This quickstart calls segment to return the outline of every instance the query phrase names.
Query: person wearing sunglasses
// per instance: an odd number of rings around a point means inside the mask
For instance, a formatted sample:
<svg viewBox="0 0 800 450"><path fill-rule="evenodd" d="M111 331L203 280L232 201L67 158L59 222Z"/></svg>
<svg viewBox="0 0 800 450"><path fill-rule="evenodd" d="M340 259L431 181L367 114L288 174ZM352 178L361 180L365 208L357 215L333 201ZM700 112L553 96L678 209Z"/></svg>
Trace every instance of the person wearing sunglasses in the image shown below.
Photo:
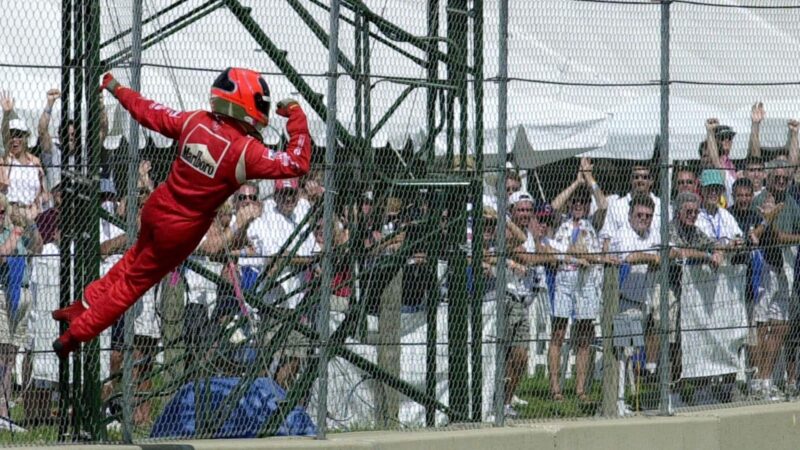
<svg viewBox="0 0 800 450"><path fill-rule="evenodd" d="M675 170L673 186L674 186L674 196L682 192L691 192L696 194L700 193L699 181L696 172L687 166L681 166L676 169Z"/></svg>
<svg viewBox="0 0 800 450"><path fill-rule="evenodd" d="M635 193L631 200L628 222L611 241L610 247L613 254L621 260L620 275L620 301L619 312L623 313L629 310L637 310L642 312L644 320L645 346L646 359L645 369L650 375L655 374L658 360L658 340L657 327L650 314L657 278L657 269L660 262L657 248L661 245L660 233L652 228L652 223L655 212L655 205L651 197L642 193Z"/></svg>
<svg viewBox="0 0 800 450"><path fill-rule="evenodd" d="M670 253L669 281L668 286L660 286L668 289L668 298L669 350L672 371L670 376L673 381L679 380L681 376L681 350L679 336L679 321L681 304L682 272L684 264L706 264L715 269L721 265L723 260L723 254L716 249L716 241L701 231L696 225L702 206L702 200L696 193L684 192L677 195L673 203L673 219L669 225L670 239L669 243ZM658 291L653 294L651 310L653 321L657 324L661 322L661 297ZM670 401L673 406L683 404L680 389L676 388L671 393Z"/></svg>
<svg viewBox="0 0 800 450"><path fill-rule="evenodd" d="M45 174L39 159L29 151L28 140L31 134L26 123L20 119L9 119L13 112L13 99L10 108L8 98L6 93L4 97L0 97L4 112L2 121L3 135L9 137L5 142L5 154L2 158L0 172L0 190L5 193L14 213L23 217L30 222L34 221L41 212L44 205L49 203Z"/></svg>
<svg viewBox="0 0 800 450"><path fill-rule="evenodd" d="M758 343L756 364L758 377L762 384L756 394L770 399L780 397L777 387L772 384L772 373L780 355L782 346L786 345L785 353L792 356L786 361L787 389L794 391L797 378L797 369L794 356L797 350L796 334L800 331L800 313L796 295L792 290L792 282L796 282L795 265L794 245L800 244L800 207L794 195L787 195L792 185L792 168L789 162L784 159L775 159L764 165L767 172L766 190L754 198L753 205L768 219L769 212L779 210L769 231L762 241L765 264L761 280L765 289L754 310Z"/></svg>
<svg viewBox="0 0 800 450"><path fill-rule="evenodd" d="M625 196L617 198L609 204L605 220L599 233L604 251L608 250L611 241L621 228L626 226L629 217L630 205L633 195L639 193L650 196L654 203L654 217L651 225L654 230L657 230L661 223L660 208L660 199L652 193L652 189L654 182L652 173L649 166L642 164L635 164L632 168L630 174L630 191Z"/></svg>
<svg viewBox="0 0 800 450"><path fill-rule="evenodd" d="M131 115L144 126L179 142L177 154L165 181L156 188L142 208L140 233L138 239L106 276L88 285L82 296L72 304L53 313L53 319L70 324L68 329L52 344L59 357L65 358L82 343L93 339L109 326L145 293L191 254L195 250L216 217L218 208L249 179L281 179L301 176L309 171L311 156L311 139L305 114L297 101L288 98L277 103L276 113L288 119L286 126L289 136L286 151L277 151L264 145L260 131L268 125L272 99L268 85L257 71L230 67L221 72L210 87L210 110L177 111L160 104L123 85L110 73L104 74L100 87L110 92Z"/></svg>

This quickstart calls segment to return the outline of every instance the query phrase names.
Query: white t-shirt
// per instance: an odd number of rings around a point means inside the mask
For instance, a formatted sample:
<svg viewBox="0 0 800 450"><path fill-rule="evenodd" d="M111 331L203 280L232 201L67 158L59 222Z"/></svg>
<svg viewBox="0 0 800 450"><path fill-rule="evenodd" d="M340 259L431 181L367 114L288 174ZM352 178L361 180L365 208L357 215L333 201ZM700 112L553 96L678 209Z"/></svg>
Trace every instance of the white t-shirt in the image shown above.
<svg viewBox="0 0 800 450"><path fill-rule="evenodd" d="M304 217L301 209L296 207L292 215L286 216L278 212L274 202L266 201L263 214L249 225L247 233L249 239L255 248L258 257L249 259L256 261L259 267L263 266L267 258L277 255L281 248L299 225ZM313 256L315 242L313 235L309 234L299 247L296 256ZM302 282L301 276L296 276L284 281L281 285L285 292L290 292L298 288ZM293 296L286 301L285 305L291 308L295 308L303 296L298 294Z"/></svg>
<svg viewBox="0 0 800 450"><path fill-rule="evenodd" d="M743 238L743 233L734 217L726 210L718 207L714 215L709 214L705 209L701 209L697 218L696 225L704 234L717 241L723 241Z"/></svg>
<svg viewBox="0 0 800 450"><path fill-rule="evenodd" d="M632 252L643 252L656 255L661 242L658 230L650 230L643 236L639 235L631 226L629 222L612 238L610 249L617 256L624 261ZM647 264L629 265L630 270L623 278L620 288L621 295L627 299L643 303L650 301L653 294L653 290L657 276L657 271L651 271ZM626 270L625 265L619 270Z"/></svg>
<svg viewBox="0 0 800 450"><path fill-rule="evenodd" d="M256 248L258 246L252 240L251 234L256 236L258 233L252 229L255 227L265 227L264 222L258 225L255 223L260 219L264 219L276 209L276 203L274 199L268 199L262 202L262 212L261 216L249 224L247 235ZM311 204L307 199L300 197L298 201L292 216L299 224L311 209ZM252 257L243 257L239 258L238 262L240 266L246 266L258 268L264 265L264 256L257 251L256 252L258 256ZM231 219L230 227L233 231L237 231L236 214L234 213ZM289 237L288 233L285 237ZM270 228L266 227L267 231Z"/></svg>
<svg viewBox="0 0 800 450"><path fill-rule="evenodd" d="M613 201L609 201L608 210L603 227L600 231L599 236L601 240L612 240L617 231L625 227L629 220L630 202L632 198L631 192L625 196L617 198ZM654 216L651 225L651 231L655 230L657 233L660 226L661 215L660 214L660 199L650 192L650 196L655 203Z"/></svg>
<svg viewBox="0 0 800 450"><path fill-rule="evenodd" d="M7 194L7 198L10 203L19 203L27 206L33 204L37 195L41 189L41 184L39 176L40 167L26 164L24 165L12 156L9 156L10 161L9 174L9 184Z"/></svg>

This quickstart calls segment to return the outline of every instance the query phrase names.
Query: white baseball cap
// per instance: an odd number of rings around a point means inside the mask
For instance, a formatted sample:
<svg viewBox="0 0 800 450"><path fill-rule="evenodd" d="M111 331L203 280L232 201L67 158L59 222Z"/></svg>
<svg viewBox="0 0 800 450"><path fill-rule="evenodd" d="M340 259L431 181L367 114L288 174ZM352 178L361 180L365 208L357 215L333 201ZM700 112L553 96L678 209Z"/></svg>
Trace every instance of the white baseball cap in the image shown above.
<svg viewBox="0 0 800 450"><path fill-rule="evenodd" d="M9 123L9 130L14 130L21 131L29 135L30 131L27 125L23 120L19 119L12 119Z"/></svg>
<svg viewBox="0 0 800 450"><path fill-rule="evenodd" d="M516 191L509 196L508 203L512 206L519 202L524 201L528 201L534 204L534 198L528 193L524 191Z"/></svg>

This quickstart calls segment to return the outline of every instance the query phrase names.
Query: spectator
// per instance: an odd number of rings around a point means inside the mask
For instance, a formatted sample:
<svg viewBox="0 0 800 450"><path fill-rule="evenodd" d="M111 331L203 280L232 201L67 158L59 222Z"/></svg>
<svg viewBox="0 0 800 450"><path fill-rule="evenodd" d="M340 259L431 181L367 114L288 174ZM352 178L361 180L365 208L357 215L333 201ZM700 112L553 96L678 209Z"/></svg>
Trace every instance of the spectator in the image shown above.
<svg viewBox="0 0 800 450"><path fill-rule="evenodd" d="M77 142L77 133L75 121L71 119L67 119L67 145L63 147L58 138L51 137L49 130L53 107L57 99L62 95L58 89L51 89L46 92L47 102L38 122L39 144L41 151L42 163L47 172L48 186L55 186L61 182L62 168L66 167L72 170L76 170L77 158L80 152L80 148ZM99 141L103 142L108 133L108 123L106 111L102 108L100 119ZM110 179L111 175L106 167L101 167L102 176ZM86 167L80 173L87 174ZM63 152L62 148L66 148L66 156Z"/></svg>
<svg viewBox="0 0 800 450"><path fill-rule="evenodd" d="M591 189L584 184L575 189L570 198L569 215L556 231L551 246L560 253L555 282L555 293L552 315L552 339L549 351L550 381L551 394L555 400L563 399L560 387L559 374L559 358L569 319L573 319L572 337L577 346L576 357L576 397L583 402L589 401L585 388L590 352L589 346L594 336L594 321L598 319L603 275L601 264L607 261L600 253L600 244L595 230L588 216L591 196Z"/></svg>
<svg viewBox="0 0 800 450"><path fill-rule="evenodd" d="M545 348L544 341L549 340L550 334L549 323L551 319L551 302L555 280L555 268L558 262L555 250L551 247L556 215L551 205L540 200L534 202L531 217L526 228L527 239L522 247L518 247L514 259L526 267L527 271L523 280L531 296L529 302L533 309L532 328L533 339L532 346L537 355L544 355Z"/></svg>
<svg viewBox="0 0 800 450"><path fill-rule="evenodd" d="M631 200L628 222L612 239L611 249L620 258L622 265L620 269L620 312L635 309L642 312L645 335L645 351L646 357L645 370L651 375L655 375L658 366L659 348L658 324L653 320L653 316L658 317L658 312L654 310L653 305L657 304L657 269L660 264L658 252L661 242L659 231L652 229L652 222L655 212L655 205L651 197L642 193L635 193Z"/></svg>
<svg viewBox="0 0 800 450"><path fill-rule="evenodd" d="M670 286L668 312L668 319L670 334L670 348L669 352L672 368L671 380L675 381L680 378L681 370L681 351L678 337L682 284L682 264L709 264L714 268L719 268L724 258L721 252L716 250L716 242L701 231L696 224L700 212L701 200L696 194L685 192L677 195L674 204L674 218L670 224L670 259L676 262L671 263L669 280ZM676 389L671 394L671 401L673 405L682 403L680 396L680 389ZM654 320L659 322L660 305L654 305Z"/></svg>
<svg viewBox="0 0 800 450"><path fill-rule="evenodd" d="M560 193L552 202L552 207L560 214L564 214L569 207L568 201L576 190L581 186L585 186L591 189L591 200L590 211L586 214L592 216L592 225L597 229L601 229L603 225L608 207L608 202L603 192L597 183L592 173L593 166L589 158L583 157L580 161L580 166L575 181Z"/></svg>
<svg viewBox="0 0 800 450"><path fill-rule="evenodd" d="M697 226L700 230L715 241L719 247L731 244L740 244L743 240L744 236L735 219L726 209L719 208L718 200L725 190L723 172L716 169L705 169L701 174L701 190L703 201L703 206L699 214Z"/></svg>
<svg viewBox="0 0 800 450"><path fill-rule="evenodd" d="M11 115L11 111L8 107L8 97L0 98L4 109L3 124L3 129L9 129L8 134L10 138L6 143L6 153L2 160L3 167L0 171L0 189L5 193L14 214L19 215L32 223L42 210L42 205L47 203L47 194L45 176L39 159L30 153L28 147L28 140L30 132L25 122L20 119L5 120ZM11 104L13 109L13 100Z"/></svg>
<svg viewBox="0 0 800 450"><path fill-rule="evenodd" d="M756 102L751 109L751 131L748 146L747 165L751 164L755 166L751 180L753 182L756 195L760 194L765 178L763 170L755 172L759 168L763 169L764 158L760 142L760 125L766 115L762 102ZM798 139L798 131L800 128L800 121L792 119L787 122L788 132L788 136L786 147L788 150L788 157L791 167L790 172L795 176L797 172L798 163L800 160L800 149Z"/></svg>
<svg viewBox="0 0 800 450"><path fill-rule="evenodd" d="M528 275L528 265L516 262L513 258L508 260L507 286L506 293L507 298L506 307L507 320L506 327L514 330L509 336L509 348L506 357L505 411L507 416L515 418L518 414L511 404L517 388L527 370L531 333L528 308L533 299L533 294L530 284L526 279ZM528 227L533 217L534 211L534 201L531 195L523 191L516 191L510 194L509 203L511 218L511 223L519 229L521 233L525 233L526 240L517 247L517 251L526 253L528 249L524 245L529 241L533 242L533 238L528 231Z"/></svg>
<svg viewBox="0 0 800 450"><path fill-rule="evenodd" d="M792 195L787 195L792 173L789 163L784 160L776 159L766 164L767 174L766 191L756 197L752 203L765 214L780 207L771 230L763 239L765 262L762 284L764 292L755 309L755 318L757 323L758 349L756 353L757 381L762 386L756 392L770 399L778 399L777 389L772 382L773 370L782 346L784 345L790 325L795 328L798 307L791 291L788 274L794 268L794 261L789 248L784 246L800 244L800 207ZM794 358L795 347L787 344L786 353L791 356L787 362L787 372L790 378L796 380L796 370Z"/></svg>
<svg viewBox="0 0 800 450"><path fill-rule="evenodd" d="M511 283L511 289L506 288L505 309L506 323L504 339L508 344L505 391L504 396L505 407L504 411L505 415L511 418L515 418L519 415L510 404L520 380L525 371L527 360L527 347L530 340L530 326L526 312L527 308L527 294L514 282L520 272L524 273L525 269L518 264L508 259L507 284ZM484 205L483 214L484 222L483 237L484 255L481 264L480 276L484 277L486 289L485 302L500 301L497 297L497 275L498 253L494 244L497 233L497 212L492 208ZM508 240L507 248L515 248L519 243L524 242L524 233L512 222L507 222L508 228L506 232L516 237ZM512 201L519 197L524 197L514 203L527 205L531 198L529 194L519 191L512 195ZM518 218L529 213L518 213Z"/></svg>
<svg viewBox="0 0 800 450"><path fill-rule="evenodd" d="M675 195L676 195L682 192L689 192L699 194L700 192L699 180L695 171L686 166L681 166L675 170L675 180L674 184L675 190Z"/></svg>
<svg viewBox="0 0 800 450"><path fill-rule="evenodd" d="M301 230L297 237L302 240L294 256L290 258L285 253L281 253L281 249L298 228L302 219L298 206L299 194L299 184L296 178L276 180L274 201L265 203L264 212L248 227L247 236L254 247L262 268L271 262L273 271L270 275L283 281L277 287L269 291L266 300L270 302L278 302L280 306L295 309L303 297L301 290L304 268L310 264L314 246L313 236L307 235ZM279 368L276 375L276 381L286 388L296 375L309 350L309 342L300 333L292 332L286 345L284 356L279 362ZM292 243L287 250L294 248Z"/></svg>
<svg viewBox="0 0 800 450"><path fill-rule="evenodd" d="M237 234L244 233L246 238L251 223L263 214L265 203L259 202L259 188L257 182L249 181L241 185L233 197L233 214L230 225L230 231ZM254 287L262 261L260 258L254 257L256 242L246 241L239 250L238 261L241 287L246 291ZM229 296L234 294L230 292L224 292L220 295Z"/></svg>
<svg viewBox="0 0 800 450"><path fill-rule="evenodd" d="M732 186L737 177L735 167L730 157L730 153L736 132L729 126L720 124L717 118L710 118L706 120L707 136L705 142L705 149L701 148L701 157L703 164L703 169L719 169L723 171L724 178L725 196L720 198L725 202L720 205L724 208L732 202Z"/></svg>
<svg viewBox="0 0 800 450"><path fill-rule="evenodd" d="M5 195L0 194L0 282L2 286L0 293L0 388L0 417L9 418L10 401L14 398L12 391L12 372L15 366L15 358L19 348L29 345L28 327L31 302L31 294L29 289L30 269L27 259L38 233L22 218L12 216L9 202Z"/></svg>
<svg viewBox="0 0 800 450"><path fill-rule="evenodd" d="M745 302L749 329L755 331L756 324L754 316L755 301L759 296L760 281L762 277L764 264L764 254L762 249L758 247L764 230L761 224L763 219L757 209L753 207L753 183L749 177L739 177L733 185L734 204L729 207L729 211L736 220L739 227L745 234L745 244L750 250L743 261L747 264ZM753 346L751 351L747 351L748 365L753 364L756 360L752 351L756 349L757 339L754 331L752 331L752 339L748 337L747 345ZM762 387L759 379L757 384L755 379L751 379L752 385L748 387L754 392L760 392Z"/></svg>
<svg viewBox="0 0 800 450"><path fill-rule="evenodd" d="M630 204L633 195L638 192L650 196L655 205L653 221L651 225L656 232L660 224L660 199L654 195L651 191L653 184L653 178L649 167L644 165L634 165L631 172L631 191L623 197L618 198L614 202L609 204L607 215L599 235L604 247L604 251L607 251L611 240L618 230L625 226L629 216Z"/></svg>
<svg viewBox="0 0 800 450"><path fill-rule="evenodd" d="M743 172L743 177L749 180L752 186L753 194L754 197L762 193L765 188L766 174L763 160L759 157L752 156L747 158L745 162L745 168Z"/></svg>

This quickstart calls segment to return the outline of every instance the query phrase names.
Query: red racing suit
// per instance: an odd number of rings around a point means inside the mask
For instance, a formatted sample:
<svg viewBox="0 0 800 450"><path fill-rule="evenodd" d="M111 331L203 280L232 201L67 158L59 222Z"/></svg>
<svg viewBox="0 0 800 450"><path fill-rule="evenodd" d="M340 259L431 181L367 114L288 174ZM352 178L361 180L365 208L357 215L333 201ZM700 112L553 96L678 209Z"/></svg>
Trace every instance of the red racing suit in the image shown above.
<svg viewBox="0 0 800 450"><path fill-rule="evenodd" d="M287 128L290 138L286 152L278 152L268 148L258 139L248 134L244 124L236 119L204 111L177 112L144 97L125 86L114 91L121 104L143 126L178 141L178 152L165 182L157 187L141 209L141 224L138 239L117 264L104 276L86 287L84 297L90 308L71 322L69 331L77 341L86 342L97 336L117 319L149 289L189 256L195 250L216 216L216 210L248 179L275 179L297 177L308 172L310 165L311 140L305 114L300 107L290 109Z"/></svg>

